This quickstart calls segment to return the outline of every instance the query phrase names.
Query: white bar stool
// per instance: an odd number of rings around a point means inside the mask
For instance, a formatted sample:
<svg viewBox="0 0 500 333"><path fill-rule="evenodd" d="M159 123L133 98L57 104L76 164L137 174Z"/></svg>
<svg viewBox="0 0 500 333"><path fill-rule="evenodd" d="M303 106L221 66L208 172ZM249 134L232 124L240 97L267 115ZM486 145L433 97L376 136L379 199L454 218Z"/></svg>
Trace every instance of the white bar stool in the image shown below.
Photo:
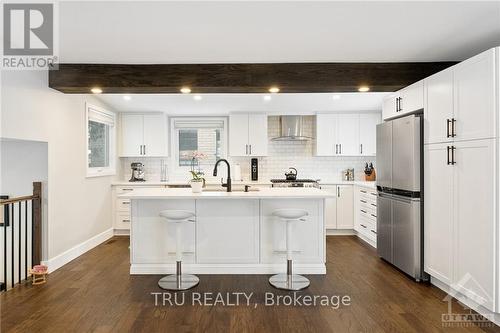
<svg viewBox="0 0 500 333"><path fill-rule="evenodd" d="M306 277L292 273L292 257L291 234L291 223L300 222L305 222L306 220L304 217L308 216L308 212L301 209L278 209L273 212L272 215L278 217L281 221L286 223L286 239L287 261L287 273L274 275L270 277L269 282L273 287L280 289L294 291L305 289L310 285L310 281Z"/></svg>
<svg viewBox="0 0 500 333"><path fill-rule="evenodd" d="M182 274L181 268L182 258L182 224L188 222L195 222L194 217L196 216L193 212L181 210L164 210L159 213L161 217L165 218L166 222L175 223L176 229L176 275L169 275L164 277L159 280L158 284L160 288L168 290L179 291L186 290L194 287L199 284L199 279L197 276L189 274Z"/></svg>

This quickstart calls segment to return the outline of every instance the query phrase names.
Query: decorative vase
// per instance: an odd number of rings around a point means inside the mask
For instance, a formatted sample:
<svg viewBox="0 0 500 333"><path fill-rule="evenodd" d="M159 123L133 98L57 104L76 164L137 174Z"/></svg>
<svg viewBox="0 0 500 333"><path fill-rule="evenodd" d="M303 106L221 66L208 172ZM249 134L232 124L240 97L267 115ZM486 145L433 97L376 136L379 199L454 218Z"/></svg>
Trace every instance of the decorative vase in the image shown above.
<svg viewBox="0 0 500 333"><path fill-rule="evenodd" d="M202 191L203 185L203 181L200 180L200 181L191 180L190 184L192 189L192 192L195 193L201 193Z"/></svg>

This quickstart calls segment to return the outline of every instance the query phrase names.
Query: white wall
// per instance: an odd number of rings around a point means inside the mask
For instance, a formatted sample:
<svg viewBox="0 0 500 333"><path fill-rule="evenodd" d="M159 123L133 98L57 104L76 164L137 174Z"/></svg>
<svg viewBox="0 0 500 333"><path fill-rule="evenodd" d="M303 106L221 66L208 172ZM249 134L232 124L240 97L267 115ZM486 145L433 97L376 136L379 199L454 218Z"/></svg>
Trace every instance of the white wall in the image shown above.
<svg viewBox="0 0 500 333"><path fill-rule="evenodd" d="M110 177L86 178L86 146L85 101L106 107L90 95L66 95L48 88L48 73L44 71L3 71L1 75L1 126L0 137L14 139L48 142L48 218L47 222L48 240L47 252L43 259L51 259L103 232L112 227Z"/></svg>

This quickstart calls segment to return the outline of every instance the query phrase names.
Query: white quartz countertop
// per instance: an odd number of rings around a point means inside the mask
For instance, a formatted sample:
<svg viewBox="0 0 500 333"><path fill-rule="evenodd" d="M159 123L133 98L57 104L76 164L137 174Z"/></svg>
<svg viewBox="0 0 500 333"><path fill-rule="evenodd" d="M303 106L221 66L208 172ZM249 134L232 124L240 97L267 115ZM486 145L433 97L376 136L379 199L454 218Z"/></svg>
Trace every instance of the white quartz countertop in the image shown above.
<svg viewBox="0 0 500 333"><path fill-rule="evenodd" d="M284 198L311 199L315 198L320 199L336 196L330 192L313 188L263 188L257 191L253 190L248 192L238 191L231 192L219 191L205 191L201 193L192 193L191 188L139 188L133 192L124 194L119 196L121 198L136 200L149 199L239 199L243 199Z"/></svg>
<svg viewBox="0 0 500 333"><path fill-rule="evenodd" d="M133 182L123 181L114 181L110 184L113 186L157 186L180 185L188 185L187 181L168 181L164 182L158 181ZM354 185L372 189L376 189L376 181L360 181L356 180L354 181L332 180L320 180L319 183L321 185ZM268 180L263 180L259 181L232 181L233 186L241 185L270 186L271 182ZM220 185L220 183L216 182L207 182L207 185Z"/></svg>

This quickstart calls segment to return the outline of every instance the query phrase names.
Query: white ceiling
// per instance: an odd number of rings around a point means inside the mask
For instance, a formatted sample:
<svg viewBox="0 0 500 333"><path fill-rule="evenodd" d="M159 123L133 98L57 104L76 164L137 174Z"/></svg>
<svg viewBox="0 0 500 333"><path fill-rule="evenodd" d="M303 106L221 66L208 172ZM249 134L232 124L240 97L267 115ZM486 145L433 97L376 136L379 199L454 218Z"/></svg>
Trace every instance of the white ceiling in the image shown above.
<svg viewBox="0 0 500 333"><path fill-rule="evenodd" d="M350 93L332 94L323 93L319 94L284 94L266 95L271 97L270 101L264 100L265 94L203 94L201 100L194 100L195 95L173 94L132 94L130 100L125 100L122 94L113 94L93 95L119 112L164 112L171 115L226 115L232 112L266 112L272 114L311 114L317 112L339 112L362 111L380 111L382 106L382 99L388 93ZM338 95L339 99L333 99L334 95Z"/></svg>
<svg viewBox="0 0 500 333"><path fill-rule="evenodd" d="M314 2L282 1L274 2L258 1L186 2L142 1L66 1L60 3L60 62L93 63L217 63L240 62L382 62L462 60L491 47L500 45L500 1L438 2L431 1L411 2L340 2L328 1Z"/></svg>

